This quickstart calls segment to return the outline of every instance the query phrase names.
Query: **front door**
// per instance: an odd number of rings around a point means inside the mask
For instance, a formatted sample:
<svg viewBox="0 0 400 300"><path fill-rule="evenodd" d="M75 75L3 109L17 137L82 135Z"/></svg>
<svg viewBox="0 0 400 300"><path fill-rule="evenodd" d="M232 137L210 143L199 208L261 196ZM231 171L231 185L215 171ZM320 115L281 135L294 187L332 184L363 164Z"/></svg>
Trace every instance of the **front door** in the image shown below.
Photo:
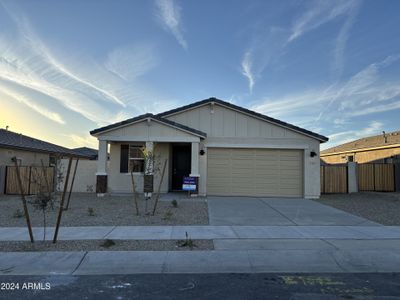
<svg viewBox="0 0 400 300"><path fill-rule="evenodd" d="M172 150L172 190L182 190L183 177L189 176L191 169L191 145L173 145Z"/></svg>

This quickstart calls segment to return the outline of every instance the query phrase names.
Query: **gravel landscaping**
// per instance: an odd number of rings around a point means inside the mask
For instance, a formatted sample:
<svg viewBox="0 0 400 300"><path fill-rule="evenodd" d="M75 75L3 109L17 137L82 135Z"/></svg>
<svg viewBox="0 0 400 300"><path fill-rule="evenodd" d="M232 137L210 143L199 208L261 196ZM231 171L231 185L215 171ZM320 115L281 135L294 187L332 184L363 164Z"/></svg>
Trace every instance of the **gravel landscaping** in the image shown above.
<svg viewBox="0 0 400 300"><path fill-rule="evenodd" d="M321 195L321 198L316 201L367 219L384 225L400 225L400 193L396 193L360 192L361 193L343 194L327 194Z"/></svg>
<svg viewBox="0 0 400 300"><path fill-rule="evenodd" d="M111 226L156 225L209 225L207 203L204 198L190 199L182 197L176 197L177 208L173 205L172 201L159 201L157 210L155 215L145 214L145 205L146 201L142 198L139 199L139 207L140 215L137 217L134 203L133 196L112 196L98 197L94 194L72 194L70 202L69 210L64 212L62 217L61 226ZM2 196L0 199L0 227L26 227L26 222L23 213L22 203L20 197L16 196ZM41 211L34 208L30 203L28 207L31 220L32 226L37 227L43 226L43 215ZM47 226L55 226L60 200L58 195L54 210L47 211ZM152 211L154 200L148 200L148 212ZM171 195L168 195L169 199L171 199Z"/></svg>
<svg viewBox="0 0 400 300"><path fill-rule="evenodd" d="M209 250L214 250L213 240L192 240L193 244L192 247L182 245L185 241L171 240L92 240L80 240L78 241L59 241L54 245L51 241L31 243L27 241L15 242L0 242L0 252L20 252L43 251L186 251L190 250L194 251Z"/></svg>

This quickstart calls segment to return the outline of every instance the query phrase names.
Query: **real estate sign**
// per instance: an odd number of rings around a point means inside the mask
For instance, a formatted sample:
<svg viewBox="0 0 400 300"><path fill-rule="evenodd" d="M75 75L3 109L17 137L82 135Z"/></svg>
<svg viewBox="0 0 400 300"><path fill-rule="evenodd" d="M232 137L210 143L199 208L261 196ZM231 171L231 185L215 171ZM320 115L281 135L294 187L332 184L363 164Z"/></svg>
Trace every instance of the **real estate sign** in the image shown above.
<svg viewBox="0 0 400 300"><path fill-rule="evenodd" d="M194 177L183 177L183 179L182 190L187 191L195 191L197 190L196 183L196 178Z"/></svg>

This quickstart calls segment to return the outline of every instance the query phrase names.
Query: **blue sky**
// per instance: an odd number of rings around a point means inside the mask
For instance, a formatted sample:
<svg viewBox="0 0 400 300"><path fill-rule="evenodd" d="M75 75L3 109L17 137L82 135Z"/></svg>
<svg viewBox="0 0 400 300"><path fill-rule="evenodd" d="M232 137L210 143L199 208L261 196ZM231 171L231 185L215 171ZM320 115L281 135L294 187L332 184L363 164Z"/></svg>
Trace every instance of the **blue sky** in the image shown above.
<svg viewBox="0 0 400 300"><path fill-rule="evenodd" d="M365 136L399 130L400 96L400 1L393 0L319 1L241 1L196 1L192 0L120 1L69 0L0 1L0 127L10 126L10 130L20 132L70 147L87 146L96 147L96 140L87 133L95 128L148 112L155 113L210 97L216 97L328 136L330 140L323 148Z"/></svg>

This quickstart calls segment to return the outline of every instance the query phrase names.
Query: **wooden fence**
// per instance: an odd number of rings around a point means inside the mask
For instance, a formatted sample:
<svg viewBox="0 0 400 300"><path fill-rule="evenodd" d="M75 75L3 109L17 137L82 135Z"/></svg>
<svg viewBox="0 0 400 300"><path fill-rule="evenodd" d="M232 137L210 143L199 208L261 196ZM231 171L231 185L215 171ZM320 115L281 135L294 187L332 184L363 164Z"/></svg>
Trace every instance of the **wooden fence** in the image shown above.
<svg viewBox="0 0 400 300"><path fill-rule="evenodd" d="M54 191L54 167L44 167L47 179L47 183L46 181L42 167L24 166L19 167L22 183L23 188L26 195L39 193L41 187L47 193L47 184L49 185L51 191ZM20 194L20 189L18 183L17 172L15 166L7 166L6 171L6 187L5 194Z"/></svg>
<svg viewBox="0 0 400 300"><path fill-rule="evenodd" d="M338 166L331 165L327 166L320 166L320 172L321 180L320 178L321 188L321 193L347 193L348 189L347 180L347 166Z"/></svg>
<svg viewBox="0 0 400 300"><path fill-rule="evenodd" d="M394 192L395 190L395 171L394 164L358 164L358 187L359 191L371 191Z"/></svg>

